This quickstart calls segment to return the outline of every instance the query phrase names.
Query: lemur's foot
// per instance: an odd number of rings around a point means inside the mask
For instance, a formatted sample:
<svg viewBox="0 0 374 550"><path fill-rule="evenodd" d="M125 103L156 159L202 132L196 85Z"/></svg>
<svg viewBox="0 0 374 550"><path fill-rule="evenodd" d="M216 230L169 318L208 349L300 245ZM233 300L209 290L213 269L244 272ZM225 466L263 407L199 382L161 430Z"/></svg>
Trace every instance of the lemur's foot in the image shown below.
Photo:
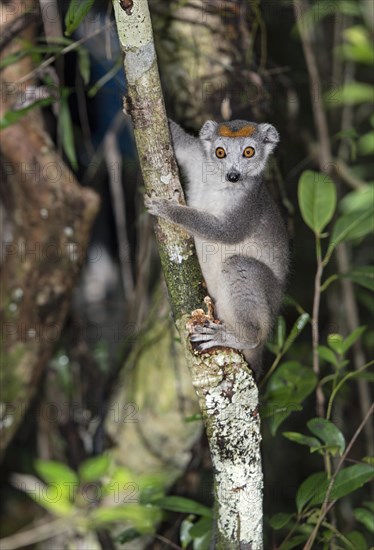
<svg viewBox="0 0 374 550"><path fill-rule="evenodd" d="M204 325L194 325L194 332L190 336L190 341L195 344L197 344L196 349L199 351L203 351L216 346L225 346L225 328L223 325L212 322L208 320L204 322Z"/></svg>

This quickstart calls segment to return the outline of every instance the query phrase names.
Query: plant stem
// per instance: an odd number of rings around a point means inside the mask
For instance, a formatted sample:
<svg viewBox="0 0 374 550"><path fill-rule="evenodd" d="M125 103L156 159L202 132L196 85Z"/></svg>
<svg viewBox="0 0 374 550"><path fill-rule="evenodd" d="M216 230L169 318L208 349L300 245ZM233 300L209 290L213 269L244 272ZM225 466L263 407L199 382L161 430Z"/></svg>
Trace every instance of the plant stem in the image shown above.
<svg viewBox="0 0 374 550"><path fill-rule="evenodd" d="M319 328L318 324L321 292L321 280L323 272L323 266L321 252L321 246L320 237L316 234L316 247L317 269L315 277L312 323L313 360L313 371L319 379L320 371L318 348L319 344ZM324 404L325 400L323 391L318 380L316 391L316 408L317 416L322 417L324 416Z"/></svg>
<svg viewBox="0 0 374 550"><path fill-rule="evenodd" d="M0 546L2 550L13 550L41 542L66 532L70 530L74 524L71 520L71 518L59 518L59 519L45 523L31 529L0 539Z"/></svg>
<svg viewBox="0 0 374 550"><path fill-rule="evenodd" d="M326 417L329 421L331 414L333 401L337 393L344 383L349 379L356 376L357 375L364 370L370 366L374 364L374 360L367 363L358 369L354 371L349 373L334 387L329 400L327 410Z"/></svg>
<svg viewBox="0 0 374 550"><path fill-rule="evenodd" d="M271 366L262 380L259 385L260 388L264 385L274 371L275 370L284 354L285 353L279 352L275 358Z"/></svg>

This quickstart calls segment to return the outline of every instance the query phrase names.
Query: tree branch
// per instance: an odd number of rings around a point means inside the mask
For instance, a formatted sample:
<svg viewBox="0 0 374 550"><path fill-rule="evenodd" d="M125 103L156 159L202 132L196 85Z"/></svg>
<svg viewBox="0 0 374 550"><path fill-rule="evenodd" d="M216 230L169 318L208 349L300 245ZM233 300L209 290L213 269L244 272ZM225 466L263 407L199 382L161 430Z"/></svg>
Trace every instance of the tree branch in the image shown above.
<svg viewBox="0 0 374 550"><path fill-rule="evenodd" d="M159 219L155 228L162 266L167 284L173 313L186 353L192 379L204 420L216 475L215 488L217 515L217 539L214 548L229 550L237 547L262 549L262 478L260 448L260 421L258 411L258 391L251 372L241 355L235 351L222 349L201 355L192 351L189 341L187 325L192 311L203 306L202 279L191 238L179 228ZM177 192L183 197L176 164L172 149L159 77L147 0L134 1L131 9L122 9L119 2L113 1L119 38L125 57L124 64L127 81L127 93L126 108L133 121L135 136L146 192L170 198Z"/></svg>

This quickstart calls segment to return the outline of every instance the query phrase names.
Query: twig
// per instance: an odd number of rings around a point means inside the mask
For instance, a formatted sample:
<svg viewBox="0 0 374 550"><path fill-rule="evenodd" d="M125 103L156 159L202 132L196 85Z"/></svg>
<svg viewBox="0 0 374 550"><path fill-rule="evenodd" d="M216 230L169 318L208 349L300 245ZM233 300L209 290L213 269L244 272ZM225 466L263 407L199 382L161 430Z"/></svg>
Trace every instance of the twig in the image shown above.
<svg viewBox="0 0 374 550"><path fill-rule="evenodd" d="M77 64L76 69L76 93L78 110L80 123L82 131L84 138L84 142L87 148L87 151L90 157L94 156L95 150L92 141L92 137L88 113L87 104L87 100L82 76L80 72L79 64Z"/></svg>
<svg viewBox="0 0 374 550"><path fill-rule="evenodd" d="M154 535L154 538L161 541L165 543L172 548L173 548L176 550L183 550L182 547L179 546L167 538L160 535Z"/></svg>
<svg viewBox="0 0 374 550"><path fill-rule="evenodd" d="M1 550L13 550L34 544L56 536L65 532L71 527L71 517L69 520L65 518L48 522L32 529L22 532L0 539L0 546Z"/></svg>
<svg viewBox="0 0 374 550"><path fill-rule="evenodd" d="M347 313L345 317L349 332L353 332L360 324L357 304L354 293L353 285L351 281L345 278L341 280L344 305ZM363 379L358 379L358 387L360 407L362 416L364 416L369 408L371 403L370 390L367 381ZM348 271L349 265L348 251L345 243L342 243L337 247L336 254L339 273L344 273ZM367 361L362 347L361 339L358 339L353 346L353 360L356 371ZM366 448L369 456L374 455L374 424L372 420L365 425Z"/></svg>
<svg viewBox="0 0 374 550"><path fill-rule="evenodd" d="M33 70L21 78L16 81L16 84L20 84L26 81L35 76L43 73L44 69L53 63L59 55L64 55L76 49L81 45L90 39L113 26L113 21L108 24L94 31L90 35L85 36L62 49L58 54L53 55L47 59L39 65Z"/></svg>
<svg viewBox="0 0 374 550"><path fill-rule="evenodd" d="M39 0L41 14L42 16L44 29L46 37L48 43L53 43L54 39L61 39L63 36L63 30L62 23L59 11L58 0ZM51 13L54 15L51 17Z"/></svg>
<svg viewBox="0 0 374 550"><path fill-rule="evenodd" d="M352 332L360 325L358 309L352 281L347 278L342 278L341 285L344 305L347 313L345 317L348 331ZM353 187L357 189L362 187L361 181L352 181L352 174L343 162L349 158L349 149L346 142L342 140L338 152L338 156L340 159L337 164L341 178L343 179ZM371 404L370 390L367 381L359 378L358 383L359 400L362 418L364 417ZM349 270L349 253L347 244L343 242L336 248L336 255L338 270L341 275ZM355 369L358 370L366 360L360 337L354 344L352 350ZM367 454L371 457L374 453L374 422L370 421L365 424L365 433ZM353 107L348 104L343 106L341 131L344 132L353 126ZM345 74L345 85L354 80L354 63L348 62ZM348 179L345 175L350 176L350 182Z"/></svg>
<svg viewBox="0 0 374 550"><path fill-rule="evenodd" d="M316 58L314 54L309 28L305 25L300 25L300 36L310 81L313 85L316 92L312 98L312 108L320 145L319 156L320 162L320 167L323 172L329 173L332 167L332 157L328 126L326 117L322 102L321 94L322 88L317 65ZM306 6L304 0L293 0L294 9L296 20L299 16L303 17L306 11Z"/></svg>
<svg viewBox="0 0 374 550"><path fill-rule="evenodd" d="M326 116L321 101L321 82L311 40L310 30L305 26L300 25L300 36L310 81L317 92L311 99L313 112L319 143L319 162L321 171L329 173L332 167L332 156L328 128ZM321 255L321 249L320 238L316 235L317 265L317 269L315 277L312 322L313 369L318 378L320 373L318 347L319 343L319 325L318 327L321 290L321 280L323 272L323 263ZM316 389L316 404L317 416L324 417L324 394L319 382ZM293 0L294 11L296 20L300 15L302 18L306 11L306 5L304 0ZM328 467L328 458L325 454L325 466Z"/></svg>
<svg viewBox="0 0 374 550"><path fill-rule="evenodd" d="M116 227L119 246L119 254L122 283L124 292L125 300L128 301L132 295L134 290L133 274L131 268L131 262L130 247L127 235L127 230L125 204L125 198L122 186L122 157L117 143L118 126L123 124L123 113L118 113L122 116L116 118L117 124L112 126L108 131L104 139L104 154L108 170L109 184Z"/></svg>
<svg viewBox="0 0 374 550"><path fill-rule="evenodd" d="M335 167L335 171L336 175L346 182L349 186L355 190L363 189L367 187L367 184L353 173L342 159L334 159Z"/></svg>
<svg viewBox="0 0 374 550"><path fill-rule="evenodd" d="M314 529L306 543L303 550L311 550L311 549L323 520L328 512L332 507L334 505L334 501L329 504L328 503L329 498L332 491L333 487L336 477L340 470L343 464L353 445L364 427L370 416L374 410L374 404L372 404L361 423L357 429L346 449L339 462L334 473L331 478L321 509L320 515Z"/></svg>
<svg viewBox="0 0 374 550"><path fill-rule="evenodd" d="M327 121L321 100L321 81L319 75L317 64L311 41L310 31L308 27L300 25L300 35L310 81L317 90L317 94L312 95L311 100L315 123L319 140L319 162L321 171L327 173L331 170L332 164L332 158L330 142ZM316 235L317 259L317 270L315 278L312 324L313 354L313 370L318 377L320 372L318 351L319 339L319 329L318 325L320 301L321 289L321 280L323 272L323 265L321 255L320 239ZM324 414L324 393L319 383L316 390L316 402L317 414L322 417ZM306 11L306 5L304 0L293 0L294 11L296 20L300 15L302 18Z"/></svg>
<svg viewBox="0 0 374 550"><path fill-rule="evenodd" d="M327 409L326 418L328 420L330 419L332 410L332 405L335 397L338 392L344 383L351 378L357 376L358 374L374 364L374 360L369 362L362 366L358 369L350 372L345 376L340 381L333 390L330 396L330 397ZM370 402L369 401L369 405L368 410L370 406Z"/></svg>

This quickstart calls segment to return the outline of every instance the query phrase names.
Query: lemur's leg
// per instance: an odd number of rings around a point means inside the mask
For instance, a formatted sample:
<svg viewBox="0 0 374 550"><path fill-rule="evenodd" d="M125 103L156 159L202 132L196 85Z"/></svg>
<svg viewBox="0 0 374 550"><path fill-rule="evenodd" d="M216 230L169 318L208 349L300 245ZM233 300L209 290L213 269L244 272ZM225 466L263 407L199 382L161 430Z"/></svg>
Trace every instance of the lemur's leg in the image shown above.
<svg viewBox="0 0 374 550"><path fill-rule="evenodd" d="M191 337L191 341L199 343L198 350L204 350L216 346L225 346L237 349L244 350L254 357L259 353L271 329L272 321L278 309L282 290L281 285L269 267L256 259L237 255L229 258L222 264L222 283L216 297L217 317L225 319L225 324L207 323L203 326L197 325ZM251 354L249 350L257 350Z"/></svg>

